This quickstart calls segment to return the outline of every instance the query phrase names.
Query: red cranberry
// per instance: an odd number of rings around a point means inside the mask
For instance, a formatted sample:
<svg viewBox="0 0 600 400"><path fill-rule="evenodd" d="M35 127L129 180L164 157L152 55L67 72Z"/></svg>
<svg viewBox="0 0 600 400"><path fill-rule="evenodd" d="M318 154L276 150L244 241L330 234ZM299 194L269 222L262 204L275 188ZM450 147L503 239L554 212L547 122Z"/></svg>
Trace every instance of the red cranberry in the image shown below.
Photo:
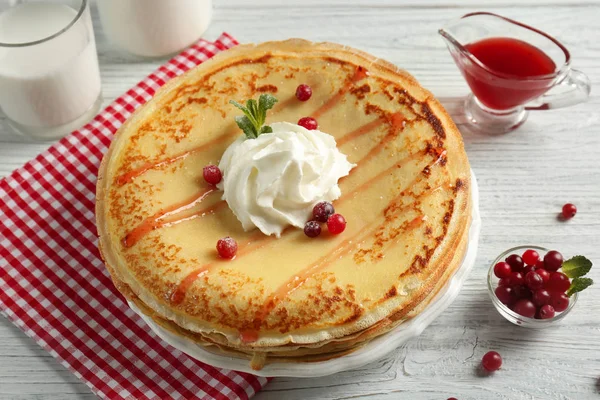
<svg viewBox="0 0 600 400"><path fill-rule="evenodd" d="M451 397L446 400L458 400L458 399L454 397Z"/></svg>
<svg viewBox="0 0 600 400"><path fill-rule="evenodd" d="M327 222L327 226L330 233L334 234L338 234L342 233L345 229L346 225L346 221L342 215L340 214L333 214L328 218Z"/></svg>
<svg viewBox="0 0 600 400"><path fill-rule="evenodd" d="M523 260L524 261L526 265L531 265L535 266L538 261L539 261L540 257L537 251L533 250L534 249L529 249L524 252L522 256Z"/></svg>
<svg viewBox="0 0 600 400"><path fill-rule="evenodd" d="M501 278L498 283L498 286L510 286L510 282L509 278Z"/></svg>
<svg viewBox="0 0 600 400"><path fill-rule="evenodd" d="M550 305L553 307L556 312L561 312L567 309L567 308L569 304L569 299L566 295L566 294L558 292L552 292L551 295Z"/></svg>
<svg viewBox="0 0 600 400"><path fill-rule="evenodd" d="M541 276L544 282L544 283L548 282L550 275L550 273L546 270L542 268L539 268L535 270L536 273Z"/></svg>
<svg viewBox="0 0 600 400"><path fill-rule="evenodd" d="M218 253L221 258L230 259L234 258L238 249L238 246L235 240L228 236L223 238L218 241L216 246Z"/></svg>
<svg viewBox="0 0 600 400"><path fill-rule="evenodd" d="M538 274L534 271L527 273L525 276L525 280L527 287L528 287L532 290L541 289L544 284L543 278Z"/></svg>
<svg viewBox="0 0 600 400"><path fill-rule="evenodd" d="M496 277L501 278L507 278L512 273L511 268L509 264L505 262L498 262L494 267L494 273Z"/></svg>
<svg viewBox="0 0 600 400"><path fill-rule="evenodd" d="M305 235L312 238L319 236L321 233L321 228L320 224L316 221L309 221L305 224L304 231Z"/></svg>
<svg viewBox="0 0 600 400"><path fill-rule="evenodd" d="M553 318L555 315L555 310L551 305L547 304L539 308L538 312L540 320L541 319L546 319Z"/></svg>
<svg viewBox="0 0 600 400"><path fill-rule="evenodd" d="M534 272L535 270L535 266L530 265L526 265L521 272L525 277L529 272Z"/></svg>
<svg viewBox="0 0 600 400"><path fill-rule="evenodd" d="M523 285L517 285L519 286L514 286L512 287L513 291L513 296L514 294L515 299L527 299L531 298L532 294L531 290L525 286Z"/></svg>
<svg viewBox="0 0 600 400"><path fill-rule="evenodd" d="M524 262L522 258L518 255L516 254L512 254L505 259L506 262L511 266L512 270L517 272L522 270L524 266Z"/></svg>
<svg viewBox="0 0 600 400"><path fill-rule="evenodd" d="M552 272L547 283L546 282L546 287L549 291L560 292L564 292L568 290L570 286L570 281L568 277L564 274L560 272Z"/></svg>
<svg viewBox="0 0 600 400"><path fill-rule="evenodd" d="M543 268L541 269L545 268L545 266L544 261L542 257L540 257L540 258L536 264L536 269Z"/></svg>
<svg viewBox="0 0 600 400"><path fill-rule="evenodd" d="M482 367L487 371L491 372L500 369L502 363L502 359L498 352L490 351L485 354L482 359Z"/></svg>
<svg viewBox="0 0 600 400"><path fill-rule="evenodd" d="M203 176L205 180L207 183L215 185L219 183L222 179L222 173L220 169L215 165L208 165L203 168Z"/></svg>
<svg viewBox="0 0 600 400"><path fill-rule="evenodd" d="M331 203L323 201L316 204L313 208L313 216L316 221L322 222L326 222L331 215L335 213L334 207Z"/></svg>
<svg viewBox="0 0 600 400"><path fill-rule="evenodd" d="M550 303L551 299L551 295L550 294L547 290L543 289L539 289L535 291L534 291L532 296L532 300L535 305L539 307Z"/></svg>
<svg viewBox="0 0 600 400"><path fill-rule="evenodd" d="M514 311L518 314L525 317L529 318L533 318L534 317L536 312L536 308L532 301L528 299L521 299L519 300L518 300L514 307Z"/></svg>
<svg viewBox="0 0 600 400"><path fill-rule="evenodd" d="M563 258L562 254L557 251L552 250L547 253L544 257L544 261L545 269L551 272L556 271L560 268L561 268L563 262Z"/></svg>
<svg viewBox="0 0 600 400"><path fill-rule="evenodd" d="M510 286L520 286L524 284L524 279L523 275L519 272L512 272L510 276L508 278Z"/></svg>
<svg viewBox="0 0 600 400"><path fill-rule="evenodd" d="M513 289L511 287L507 286L500 286L495 289L495 293L497 297L503 304L507 305L511 303L514 299Z"/></svg>
<svg viewBox="0 0 600 400"><path fill-rule="evenodd" d="M298 125L299 125L309 130L315 130L319 127L318 126L317 120L311 117L303 117L298 121Z"/></svg>
<svg viewBox="0 0 600 400"><path fill-rule="evenodd" d="M571 203L568 203L562 206L562 217L565 219L569 219L573 218L576 214L577 213L577 209L575 205Z"/></svg>
<svg viewBox="0 0 600 400"><path fill-rule="evenodd" d="M305 84L302 84L297 87L296 92L296 98L301 101L306 101L310 99L312 95L312 91L311 87Z"/></svg>

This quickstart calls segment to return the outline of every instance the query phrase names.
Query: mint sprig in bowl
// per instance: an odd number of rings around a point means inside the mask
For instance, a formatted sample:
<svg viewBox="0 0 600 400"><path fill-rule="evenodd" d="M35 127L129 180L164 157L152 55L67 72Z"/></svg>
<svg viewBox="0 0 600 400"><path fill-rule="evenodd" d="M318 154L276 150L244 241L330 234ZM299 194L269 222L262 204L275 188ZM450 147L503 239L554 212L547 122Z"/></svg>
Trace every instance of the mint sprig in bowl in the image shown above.
<svg viewBox="0 0 600 400"><path fill-rule="evenodd" d="M489 269L488 276L488 289L491 300L498 312L511 323L525 327L537 329L546 328L555 324L567 316L574 307L576 303L580 292L594 283L590 278L584 277L590 270L592 266L592 262L583 256L576 256L564 261L560 253L537 246L519 246L505 251L494 260Z"/></svg>

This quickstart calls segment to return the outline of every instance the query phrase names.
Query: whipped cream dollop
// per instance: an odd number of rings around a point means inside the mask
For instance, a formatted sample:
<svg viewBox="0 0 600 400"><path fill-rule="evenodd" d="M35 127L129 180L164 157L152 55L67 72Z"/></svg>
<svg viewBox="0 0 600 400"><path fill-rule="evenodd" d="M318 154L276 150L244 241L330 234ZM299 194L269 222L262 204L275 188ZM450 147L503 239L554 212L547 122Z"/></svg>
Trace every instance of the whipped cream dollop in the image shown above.
<svg viewBox="0 0 600 400"><path fill-rule="evenodd" d="M320 201L332 201L340 197L341 192L337 182L341 177L346 176L355 165L348 162L347 157L337 149L335 139L330 135L318 130L309 130L299 125L286 122L270 123L273 132L259 135L256 139L248 139L244 136L240 137L227 148L220 162L219 167L223 174L223 179L218 186L224 192L223 197L246 231L256 228L260 229L264 234L280 236L282 232L289 224L302 229L311 216L313 206Z"/></svg>

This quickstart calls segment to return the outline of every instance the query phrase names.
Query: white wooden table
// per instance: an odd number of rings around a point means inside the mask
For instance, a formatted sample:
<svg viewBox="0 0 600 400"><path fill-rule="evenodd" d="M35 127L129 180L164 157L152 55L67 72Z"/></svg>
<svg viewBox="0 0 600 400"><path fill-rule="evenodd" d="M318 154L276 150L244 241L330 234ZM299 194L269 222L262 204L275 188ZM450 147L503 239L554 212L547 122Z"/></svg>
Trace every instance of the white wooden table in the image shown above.
<svg viewBox="0 0 600 400"><path fill-rule="evenodd" d="M514 134L492 137L463 133L470 162L479 179L483 228L476 266L455 303L417 339L394 351L389 357L357 370L318 379L275 378L256 399L260 400L299 399L445 399L451 396L463 399L587 399L600 398L600 128L600 26L600 0L496 0L488 2L481 0L370 0L215 1L214 20L205 37L213 39L226 30L245 43L297 37L338 42L363 49L407 69L441 99L460 125L459 106L467 88L436 32L445 21L475 10L487 10L524 21L556 36L571 50L574 65L589 74L594 87L590 102L569 109L532 113L527 123ZM567 255L583 254L598 263L591 275L599 284L583 293L575 310L560 326L544 331L531 331L508 324L494 309L488 297L485 280L488 265L499 252L511 246L530 243L558 249ZM0 399L94 399L88 388L10 323L0 317ZM164 61L141 61L119 54L106 41L93 8L105 103L110 102ZM0 120L0 176L5 176L47 147L48 143L25 143L10 134ZM502 369L490 377L477 376L477 368L483 354L491 349L501 352L504 362ZM576 202L580 213L569 223L558 222L556 216L564 202Z"/></svg>

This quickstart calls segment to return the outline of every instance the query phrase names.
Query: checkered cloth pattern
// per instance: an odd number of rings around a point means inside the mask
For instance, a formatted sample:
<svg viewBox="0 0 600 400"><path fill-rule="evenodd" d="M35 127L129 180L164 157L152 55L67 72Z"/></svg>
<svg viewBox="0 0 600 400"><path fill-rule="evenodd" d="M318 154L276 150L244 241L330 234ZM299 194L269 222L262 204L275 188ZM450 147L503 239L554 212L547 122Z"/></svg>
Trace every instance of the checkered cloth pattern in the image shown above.
<svg viewBox="0 0 600 400"><path fill-rule="evenodd" d="M5 316L82 380L102 399L249 399L267 383L266 379L243 373L215 368L191 358L161 341L129 307L114 286L98 254L94 210L96 176L102 156L106 151L115 132L134 110L150 99L158 88L170 79L181 74L218 53L237 44L234 38L225 33L213 43L202 40L169 61L114 102L81 129L72 133L0 182L0 309Z"/></svg>

